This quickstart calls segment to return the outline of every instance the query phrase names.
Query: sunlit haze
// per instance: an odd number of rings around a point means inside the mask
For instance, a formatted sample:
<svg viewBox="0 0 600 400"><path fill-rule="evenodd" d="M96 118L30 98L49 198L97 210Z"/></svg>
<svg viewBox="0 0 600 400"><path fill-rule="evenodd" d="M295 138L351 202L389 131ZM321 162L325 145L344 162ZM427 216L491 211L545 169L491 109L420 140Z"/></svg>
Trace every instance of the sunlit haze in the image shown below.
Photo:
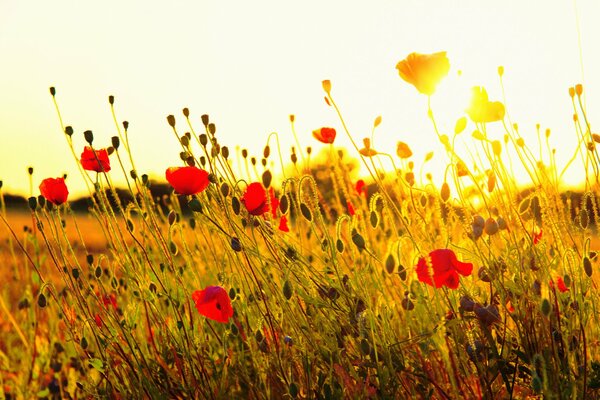
<svg viewBox="0 0 600 400"><path fill-rule="evenodd" d="M386 1L364 2L340 1L260 1L250 2L198 1L157 2L147 1L105 1L97 3L61 0L45 2L0 1L0 52L3 61L0 79L0 178L5 192L30 195L27 167L34 166L33 196L41 179L67 174L72 195L85 195L85 184L67 147L48 88L55 85L64 123L75 128L74 141L78 155L84 146L83 131L93 130L97 147L108 147L115 130L107 98L114 94L118 121L130 121L129 135L138 172L163 180L166 167L180 164L179 147L165 117L174 114L184 133L182 107L188 107L197 130L202 129L201 114L209 114L221 143L233 149L237 146L259 156L270 132L278 132L285 161L294 142L288 116L294 113L300 144L318 149L325 146L312 138L311 130L327 125L339 130L335 145L351 148L335 111L323 101L322 79L331 79L332 93L356 142L370 136L374 118L380 114L383 121L375 133L373 148L394 154L398 139L410 144L418 171L427 152L434 151L434 157L424 168L439 183L448 160L427 116L427 98L399 77L395 64L412 52L428 53L447 51L451 70L430 100L441 133L453 133L456 120L465 114L472 86L485 86L491 99L505 102L509 120L518 123L520 133L538 156L536 124L551 129L550 142L561 166L573 155L577 143L568 88L582 82L587 112L593 126L600 117L600 53L595 42L600 35L600 1ZM582 182L584 173L579 160L565 175L565 185ZM470 122L463 134L466 152L478 152L470 134L476 127ZM488 136L500 140L504 133L501 122L488 125ZM503 100L497 67L505 67ZM115 183L123 183L122 173L116 167L111 173Z"/></svg>

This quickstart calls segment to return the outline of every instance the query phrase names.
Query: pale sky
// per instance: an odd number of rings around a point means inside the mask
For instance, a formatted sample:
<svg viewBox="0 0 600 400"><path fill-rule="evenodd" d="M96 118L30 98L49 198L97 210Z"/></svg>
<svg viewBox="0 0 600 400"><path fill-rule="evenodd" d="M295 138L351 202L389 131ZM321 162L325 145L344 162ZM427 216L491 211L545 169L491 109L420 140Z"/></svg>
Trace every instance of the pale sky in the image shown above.
<svg viewBox="0 0 600 400"><path fill-rule="evenodd" d="M467 105L471 86L485 85L491 100L502 100L496 67L503 64L508 111L528 143L535 147L535 123L552 130L551 140L563 160L570 158L576 145L568 87L583 82L589 116L593 125L600 117L600 50L596 38L600 37L600 1L592 0L426 1L422 0L370 1L172 1L22 1L0 0L0 178L5 192L29 195L27 166L34 166L34 196L41 179L69 173L68 183L73 199L85 189L60 129L48 89L54 85L65 123L74 127L78 154L84 146L82 131L90 129L95 133L95 146L108 146L115 132L106 97L115 95L118 119L130 121L130 137L138 171L162 178L167 167L179 164L179 147L165 119L171 113L182 123L181 109L188 106L197 130L201 130L200 114L208 113L217 126L217 137L233 150L238 145L259 156L270 132L280 134L286 161L293 141L288 116L295 113L297 130L302 145L324 146L311 138L311 130L327 125L338 129L337 145L348 146L335 112L324 104L321 80L330 78L336 98L356 142L369 135L374 118L380 114L384 119L375 136L375 147L393 152L398 139L411 145L418 167L427 151L436 151L431 170L436 178L447 161L427 117L427 99L399 77L394 65L412 52L429 53L446 50L452 69L431 100L442 131L450 134ZM490 137L501 138L501 125L489 124ZM568 178L573 183L583 175L578 166ZM578 45L576 8L581 32L582 60ZM111 173L116 182L122 181L118 168ZM464 135L469 136L474 127L470 122Z"/></svg>

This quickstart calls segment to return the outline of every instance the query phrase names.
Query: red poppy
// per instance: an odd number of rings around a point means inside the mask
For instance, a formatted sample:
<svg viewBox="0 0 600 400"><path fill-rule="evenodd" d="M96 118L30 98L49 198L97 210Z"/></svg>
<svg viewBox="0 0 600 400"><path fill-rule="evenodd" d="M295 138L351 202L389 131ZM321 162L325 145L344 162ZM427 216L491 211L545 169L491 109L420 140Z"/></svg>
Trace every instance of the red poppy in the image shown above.
<svg viewBox="0 0 600 400"><path fill-rule="evenodd" d="M445 285L451 289L457 289L459 282L459 275L467 276L472 274L473 264L469 263L465 263L458 261L454 252L449 249L436 249L429 253L430 265L428 263L425 257L421 257L418 262L416 269L419 281L430 285L439 288ZM430 266L433 273L430 273Z"/></svg>
<svg viewBox="0 0 600 400"><path fill-rule="evenodd" d="M113 294L109 294L111 295L106 295L102 297L103 304L105 308L108 308L108 306L112 306L116 311L117 307L116 296Z"/></svg>
<svg viewBox="0 0 600 400"><path fill-rule="evenodd" d="M355 187L356 192L360 195L362 194L366 194L366 185L364 181L364 180L361 179L357 181Z"/></svg>
<svg viewBox="0 0 600 400"><path fill-rule="evenodd" d="M350 216L354 216L355 214L355 210L351 202L349 201L347 201L347 207L348 213Z"/></svg>
<svg viewBox="0 0 600 400"><path fill-rule="evenodd" d="M252 182L246 189L243 195L241 200L248 212L252 215L261 215L269 211L269 205L267 201L267 193L262 184L258 182Z"/></svg>
<svg viewBox="0 0 600 400"><path fill-rule="evenodd" d="M219 286L209 286L203 290L197 290L192 293L192 299L194 302L199 313L208 318L219 322L226 323L233 315L233 311L230 299L225 289Z"/></svg>
<svg viewBox="0 0 600 400"><path fill-rule="evenodd" d="M101 316L99 314L95 314L94 318L95 322L98 327L98 328L102 328L103 324L103 322Z"/></svg>
<svg viewBox="0 0 600 400"><path fill-rule="evenodd" d="M282 215L280 219L279 225L278 228L281 231L285 232L289 232L289 227L287 223L288 221L286 215Z"/></svg>
<svg viewBox="0 0 600 400"><path fill-rule="evenodd" d="M277 210L279 206L279 200L275 195L273 187L270 187L269 190L270 203L270 207L273 218L276 218Z"/></svg>
<svg viewBox="0 0 600 400"><path fill-rule="evenodd" d="M569 289L566 285L562 277L561 278L560 276L556 278L556 286L561 293L563 293L569 291ZM550 280L549 285L551 289L554 289L554 281L552 280Z"/></svg>
<svg viewBox="0 0 600 400"><path fill-rule="evenodd" d="M336 129L327 127L323 127L312 131L313 137L314 137L318 140L323 143L330 144L334 142L336 135Z"/></svg>
<svg viewBox="0 0 600 400"><path fill-rule="evenodd" d="M62 204L66 202L69 194L64 178L45 178L41 183L39 187L40 192L44 198L53 204L58 205Z"/></svg>
<svg viewBox="0 0 600 400"><path fill-rule="evenodd" d="M205 190L209 186L208 172L193 166L188 166L184 167L171 167L166 170L166 178L170 185L174 188L175 192L181 195L190 195L199 193Z"/></svg>
<svg viewBox="0 0 600 400"><path fill-rule="evenodd" d="M84 151L82 152L80 161L82 166L85 170L100 172L108 172L111 170L110 163L107 150L105 149L94 150L91 146L85 146Z"/></svg>
<svg viewBox="0 0 600 400"><path fill-rule="evenodd" d="M536 233L534 231L533 236L533 244L536 245L539 243L542 238L543 232L541 229L540 231Z"/></svg>

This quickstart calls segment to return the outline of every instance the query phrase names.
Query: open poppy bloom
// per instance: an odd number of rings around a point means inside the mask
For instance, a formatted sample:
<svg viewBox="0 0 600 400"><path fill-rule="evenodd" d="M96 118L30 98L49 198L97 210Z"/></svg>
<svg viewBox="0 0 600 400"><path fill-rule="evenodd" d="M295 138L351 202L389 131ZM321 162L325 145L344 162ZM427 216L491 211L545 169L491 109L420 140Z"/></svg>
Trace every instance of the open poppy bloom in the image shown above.
<svg viewBox="0 0 600 400"><path fill-rule="evenodd" d="M64 178L47 178L42 181L39 187L40 192L45 199L55 205L59 205L66 202L69 194Z"/></svg>
<svg viewBox="0 0 600 400"><path fill-rule="evenodd" d="M396 65L396 69L398 69L400 77L407 82L415 86L420 93L430 96L434 93L437 85L449 72L450 64L445 52L437 52L439 53L428 54L410 53L407 57Z"/></svg>
<svg viewBox="0 0 600 400"><path fill-rule="evenodd" d="M454 252L450 249L436 249L429 253L430 263L423 256L419 260L416 269L418 280L422 282L438 288L445 286L451 289L458 289L459 279L459 275L467 276L472 274L473 264L469 263L465 263L458 261Z"/></svg>
<svg viewBox="0 0 600 400"><path fill-rule="evenodd" d="M176 193L183 195L191 195L199 193L205 190L209 186L208 172L199 168L192 166L187 166L185 167L171 167L166 170L166 178L169 183L174 189Z"/></svg>
<svg viewBox="0 0 600 400"><path fill-rule="evenodd" d="M397 154L399 158L404 159L410 158L413 154L411 149L410 148L406 143L399 141L397 144Z"/></svg>
<svg viewBox="0 0 600 400"><path fill-rule="evenodd" d="M210 319L223 323L227 323L229 319L233 316L233 311L230 299L225 289L219 286L209 286L202 290L197 290L192 293L192 298L199 313L200 314Z"/></svg>
<svg viewBox="0 0 600 400"><path fill-rule="evenodd" d="M105 149L94 150L91 146L85 146L84 150L81 155L80 161L82 166L85 170L100 172L109 172L111 168L107 150Z"/></svg>
<svg viewBox="0 0 600 400"><path fill-rule="evenodd" d="M561 293L563 293L569 291L569 289L566 285L562 277L560 276L559 275L556 279L556 286ZM549 285L552 290L554 287L554 282L552 279L549 281Z"/></svg>
<svg viewBox="0 0 600 400"><path fill-rule="evenodd" d="M312 131L313 138L314 137L321 142L326 144L330 144L334 142L336 135L336 129L327 127L323 127Z"/></svg>
<svg viewBox="0 0 600 400"><path fill-rule="evenodd" d="M370 157L374 156L378 154L376 150L372 148L371 147L371 142L369 138L363 138L363 143L364 147L359 150L359 152L362 156L366 157Z"/></svg>
<svg viewBox="0 0 600 400"><path fill-rule="evenodd" d="M286 215L282 215L279 223L278 229L283 232L289 232L289 227L287 222L288 222Z"/></svg>
<svg viewBox="0 0 600 400"><path fill-rule="evenodd" d="M366 185L364 181L364 180L361 179L357 181L355 187L356 192L360 195L362 194L366 195L367 194L366 189Z"/></svg>
<svg viewBox="0 0 600 400"><path fill-rule="evenodd" d="M277 214L277 210L279 206L280 202L278 198L275 195L273 187L270 187L269 190L270 210L273 218L276 218Z"/></svg>
<svg viewBox="0 0 600 400"><path fill-rule="evenodd" d="M466 112L474 123L488 123L503 120L505 113L505 106L500 102L490 102L485 88L476 86L472 88L472 96L470 105Z"/></svg>
<svg viewBox="0 0 600 400"><path fill-rule="evenodd" d="M242 202L249 213L256 216L261 215L269 211L269 205L267 199L267 193L262 184L258 182L254 182L249 184L241 199L241 203Z"/></svg>

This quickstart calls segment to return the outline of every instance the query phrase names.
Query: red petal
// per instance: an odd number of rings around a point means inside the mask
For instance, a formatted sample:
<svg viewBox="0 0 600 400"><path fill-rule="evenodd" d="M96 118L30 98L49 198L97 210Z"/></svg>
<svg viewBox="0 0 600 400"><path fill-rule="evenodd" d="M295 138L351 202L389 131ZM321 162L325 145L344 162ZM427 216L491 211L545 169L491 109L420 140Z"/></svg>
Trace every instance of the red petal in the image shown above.
<svg viewBox="0 0 600 400"><path fill-rule="evenodd" d="M430 275L429 268L427 264L426 260L424 257L420 257L416 269L417 276L419 281L428 284L432 286L434 286L433 282Z"/></svg>
<svg viewBox="0 0 600 400"><path fill-rule="evenodd" d="M229 319L233 316L233 310L231 306L231 302L227 293L221 286L209 286L203 290L194 291L192 295L192 299L195 303L198 312L208 318L218 322L227 323Z"/></svg>

